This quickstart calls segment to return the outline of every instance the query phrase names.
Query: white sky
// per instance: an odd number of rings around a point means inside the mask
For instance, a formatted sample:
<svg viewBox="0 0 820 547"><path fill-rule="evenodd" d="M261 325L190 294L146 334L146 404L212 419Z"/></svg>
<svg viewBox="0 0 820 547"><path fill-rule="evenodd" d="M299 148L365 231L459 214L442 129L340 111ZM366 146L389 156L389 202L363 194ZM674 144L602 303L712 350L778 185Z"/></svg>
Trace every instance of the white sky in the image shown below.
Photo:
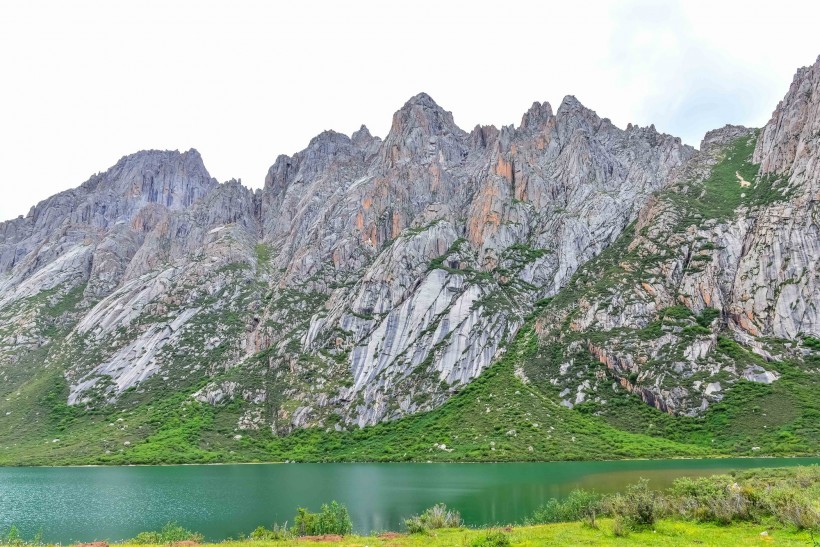
<svg viewBox="0 0 820 547"><path fill-rule="evenodd" d="M820 52L820 1L693 1L563 2L347 1L78 1L2 0L0 14L0 220L26 213L30 206L56 192L79 185L93 173L107 169L123 156L141 149L199 149L211 174L221 181L235 177L256 188L279 153L294 154L325 128L350 134L364 122L379 137L387 134L393 113L412 95L425 90L467 131L476 124L515 125L534 100L549 100L556 110L564 94L574 94L586 105L623 128L628 122L655 126L696 146L706 130L728 123L762 126L788 88L796 68L813 63Z"/></svg>

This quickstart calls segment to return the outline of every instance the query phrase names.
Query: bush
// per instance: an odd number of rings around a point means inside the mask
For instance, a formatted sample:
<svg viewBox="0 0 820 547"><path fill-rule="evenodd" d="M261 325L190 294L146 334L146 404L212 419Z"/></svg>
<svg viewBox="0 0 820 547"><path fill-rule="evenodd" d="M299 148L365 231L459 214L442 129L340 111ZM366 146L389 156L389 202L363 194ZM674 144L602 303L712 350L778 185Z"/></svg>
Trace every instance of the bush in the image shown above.
<svg viewBox="0 0 820 547"><path fill-rule="evenodd" d="M271 529L267 529L263 526L257 527L249 536L249 540L284 540L293 538L293 534L287 527L287 523L281 526L275 523L274 523Z"/></svg>
<svg viewBox="0 0 820 547"><path fill-rule="evenodd" d="M623 494L619 493L607 499L607 508L609 513L617 519L621 519L626 527L633 530L643 529L653 525L662 512L662 502L659 493L651 491L648 486L648 480L642 478L638 483L628 486Z"/></svg>
<svg viewBox="0 0 820 547"><path fill-rule="evenodd" d="M774 488L761 501L769 513L780 523L802 530L820 531L820 500L811 498L795 488Z"/></svg>
<svg viewBox="0 0 820 547"><path fill-rule="evenodd" d="M803 341L804 345L814 350L820 350L820 339L815 338L811 336L804 336Z"/></svg>
<svg viewBox="0 0 820 547"><path fill-rule="evenodd" d="M312 513L304 508L298 508L294 522L293 533L298 536L313 535L324 535L329 534L346 536L352 532L352 524L347 507L333 500L330 504L323 504L320 513Z"/></svg>
<svg viewBox="0 0 820 547"><path fill-rule="evenodd" d="M470 545L472 547L510 547L511 543L507 535L500 531L489 531L484 535L480 536L472 541Z"/></svg>
<svg viewBox="0 0 820 547"><path fill-rule="evenodd" d="M707 307L702 310L699 316L697 316L696 320L699 326L706 328L709 328L714 319L721 315L721 311L715 308Z"/></svg>
<svg viewBox="0 0 820 547"><path fill-rule="evenodd" d="M582 520L587 521L594 525L596 515L600 512L601 495L578 488L578 490L573 490L563 501L553 498L535 510L532 516L526 519L526 523L531 525L536 524L577 521Z"/></svg>
<svg viewBox="0 0 820 547"><path fill-rule="evenodd" d="M203 538L202 534L193 532L182 527L173 522L169 522L159 531L140 532L136 537L129 541L130 543L143 544L166 544L179 541L188 541L201 542Z"/></svg>
<svg viewBox="0 0 820 547"><path fill-rule="evenodd" d="M749 491L737 485L731 477L722 475L705 478L685 478L676 479L669 490L668 503L672 511L681 516L699 521L711 521L721 524L727 524L739 520L749 520L753 519L751 501L748 496Z"/></svg>
<svg viewBox="0 0 820 547"><path fill-rule="evenodd" d="M612 531L615 537L627 537L629 534L629 525L624 518L620 517L616 517L613 521L612 526Z"/></svg>
<svg viewBox="0 0 820 547"><path fill-rule="evenodd" d="M790 470L754 470L745 472L737 477L721 475L704 478L679 478L668 491L667 503L670 510L679 516L699 521L710 521L725 524L740 520L762 523L770 518L782 525L803 529L815 530L820 529L820 486L820 468L810 467Z"/></svg>
<svg viewBox="0 0 820 547"><path fill-rule="evenodd" d="M0 538L0 541L3 545L18 546L26 544L21 535L19 530L16 526L12 525L9 530L5 537Z"/></svg>
<svg viewBox="0 0 820 547"><path fill-rule="evenodd" d="M44 545L42 541L42 531L38 531L32 539L28 540L24 538L20 530L14 525L12 525L7 533L0 533L0 545L15 547L30 546L40 546Z"/></svg>
<svg viewBox="0 0 820 547"><path fill-rule="evenodd" d="M410 533L424 533L430 530L445 528L457 528L462 526L462 520L458 511L448 510L445 504L438 504L426 510L420 515L413 516L405 520L405 525Z"/></svg>

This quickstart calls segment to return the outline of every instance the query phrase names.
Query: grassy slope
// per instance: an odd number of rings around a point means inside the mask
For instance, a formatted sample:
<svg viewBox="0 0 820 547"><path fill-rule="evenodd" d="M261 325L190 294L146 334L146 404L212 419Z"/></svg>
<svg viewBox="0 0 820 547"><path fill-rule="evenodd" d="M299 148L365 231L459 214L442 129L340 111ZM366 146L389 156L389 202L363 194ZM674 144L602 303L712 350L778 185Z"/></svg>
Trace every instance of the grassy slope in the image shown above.
<svg viewBox="0 0 820 547"><path fill-rule="evenodd" d="M217 409L191 401L179 394L150 407L139 407L132 411L74 417L62 422L47 418L34 421L35 405L0 434L11 448L0 452L0 464L164 463L265 460L336 461L485 461L585 459L636 457L701 456L711 453L705 448L619 430L603 421L562 407L533 386L523 384L514 374L514 367L537 349L532 328L528 323L510 347L506 357L436 411L350 432L300 431L283 438L264 433L234 438L235 417L230 406ZM28 384L19 401L37 401L49 383L45 380Z"/></svg>
<svg viewBox="0 0 820 547"><path fill-rule="evenodd" d="M583 405L573 411L563 407L548 380L550 354L567 348L538 347L533 332L534 316L570 304L586 292L608 290L613 281L635 273L622 271L625 250L634 234L630 228L612 246L577 273L570 284L551 301L542 303L509 347L502 359L438 410L351 432L306 429L281 438L267 431L253 432L235 430L242 409L237 401L216 408L196 403L188 396L201 386L195 383L182 389L159 385L152 387L153 400L142 400L137 393L126 394L116 407L106 406L89 413L65 405L66 388L59 370L40 369L34 378L4 391L0 406L0 464L171 463L230 461L480 461L597 459L721 455L767 455L816 454L820 443L820 405L817 374L808 373L804 362L766 363L784 374L780 380L768 386L741 381L700 418L679 418L656 411L625 392L612 392L605 406ZM752 180L757 168L746 161L749 142L738 142L705 183L705 194L696 188L675 196L687 210L686 222L702 222L704 218L725 218L743 199L762 203L774 198L769 184L747 190L741 199L735 171ZM737 362L755 362L761 358L728 343L720 350ZM19 370L35 370L42 353L32 354ZM515 373L516 368L523 368L532 380L525 385ZM820 357L810 356L812 366L820 366Z"/></svg>
<svg viewBox="0 0 820 547"><path fill-rule="evenodd" d="M786 377L772 386L751 385L708 411L704 419L675 418L652 409L628 394L613 398L611 412L600 417L562 407L534 383L523 384L514 373L516 366L532 360L537 347L530 323L526 325L501 361L436 411L350 432L300 431L283 438L264 433L234 438L235 414L230 407L215 408L191 402L181 393L149 408L139 407L133 411L75 417L66 424L50 418L39 422L32 420L31 412L1 435L17 441L16 449L0 452L0 464L128 463L169 463L230 461L487 461L693 457L724 454L741 455L812 453L811 445L805 445L806 427L817 427L816 421L805 423L804 415L773 428L779 412L791 418L790 405L796 405L793 390L809 397L813 386ZM750 451L750 441L763 445L763 451ZM26 385L32 391L42 387L40 382ZM761 409L774 409L761 421Z"/></svg>

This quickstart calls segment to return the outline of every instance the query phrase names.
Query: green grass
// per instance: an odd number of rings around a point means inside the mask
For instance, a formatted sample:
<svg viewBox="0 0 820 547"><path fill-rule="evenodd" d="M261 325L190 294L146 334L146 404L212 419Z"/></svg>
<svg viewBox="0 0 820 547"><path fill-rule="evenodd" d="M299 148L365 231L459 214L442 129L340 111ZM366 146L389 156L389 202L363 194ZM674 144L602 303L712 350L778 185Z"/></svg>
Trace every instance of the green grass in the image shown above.
<svg viewBox="0 0 820 547"><path fill-rule="evenodd" d="M534 547L575 545L610 546L651 545L675 547L682 545L705 545L717 547L736 547L740 545L753 545L804 546L812 545L810 533L785 530L769 530L758 525L744 523L727 526L668 520L659 521L653 528L631 533L626 537L617 537L612 533L613 519L599 519L597 530L580 523L562 523L534 526L525 526L493 530L505 534L513 547ZM442 529L427 535L395 535L348 536L325 543L317 543L299 539L276 541L228 541L217 544L223 547L293 547L309 545L332 545L348 547L376 546L405 547L444 547L467 546L487 535L488 530L456 529ZM760 536L765 530L768 535Z"/></svg>
<svg viewBox="0 0 820 547"><path fill-rule="evenodd" d="M230 540L218 543L203 543L202 546L239 547L303 547L307 545L332 545L342 547L449 547L483 545L488 543L477 543L489 535L502 536L508 539L512 547L536 547L578 545L601 546L624 546L655 545L663 547L677 547L681 545L704 545L716 547L735 547L739 545L811 546L813 541L810 532L785 529L774 529L751 523L738 523L727 526L665 519L659 521L651 528L630 533L625 537L618 537L613 533L614 519L599 519L595 528L578 522L485 529L438 529L428 534L375 534L367 536L349 535L341 538L331 537L321 543L307 539L288 539L278 540L262 539ZM137 540L112 544L123 547L167 546L169 542L145 543L155 537L152 533L148 533ZM17 546L28 545L45 545L37 543L17 542L13 537L0 544Z"/></svg>

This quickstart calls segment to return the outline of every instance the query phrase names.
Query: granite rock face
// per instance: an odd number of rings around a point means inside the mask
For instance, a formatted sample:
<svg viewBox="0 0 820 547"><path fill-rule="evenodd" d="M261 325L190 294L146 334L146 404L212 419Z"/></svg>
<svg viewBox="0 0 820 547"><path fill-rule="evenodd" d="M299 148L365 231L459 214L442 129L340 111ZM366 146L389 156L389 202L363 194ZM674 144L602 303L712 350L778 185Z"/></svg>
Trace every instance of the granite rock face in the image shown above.
<svg viewBox="0 0 820 547"><path fill-rule="evenodd" d="M616 253L599 262L586 265L571 286L577 296L577 305L558 306L538 324L544 340L566 344L569 353L581 343L620 385L661 410L676 414L696 415L723 397L726 387L741 379L764 383L776 381L780 375L766 366L800 350L803 337L820 337L820 293L819 280L820 240L817 202L820 197L820 62L799 70L789 91L765 127L758 131L730 125L707 134L698 153L670 179L667 189L650 199L638 215L637 224ZM585 384L570 373L577 366L570 357L562 363L554 363L554 384L583 402L588 396L602 400L603 376L595 385ZM605 270L611 278L609 282L595 288L585 280L602 277ZM571 324L569 335L559 327L567 321ZM757 362L742 353L757 354ZM578 404L565 397L566 406Z"/></svg>
<svg viewBox="0 0 820 547"><path fill-rule="evenodd" d="M633 236L627 252L660 257L649 278L602 296L581 295L570 319L572 332L646 328L664 308L681 305L698 315L706 308L719 308L722 320L750 348L761 335L790 339L818 332L817 256L818 142L818 66L799 71L791 90L761 133L732 126L708 134L699 152L650 127L618 128L568 95L554 113L549 103L534 103L517 127L478 126L467 133L427 94L416 95L395 113L389 134L382 140L363 127L350 137L329 130L314 138L301 153L276 158L261 190L253 191L234 181L219 184L210 177L197 152L141 152L124 158L108 171L35 206L27 216L0 224L0 379L10 380L28 353L50 348L41 366L63 369L69 405L113 405L128 395L190 390L194 398L208 404L242 401L241 429L270 428L278 434L298 427L367 425L436 407L493 363L539 301L556 295L617 240ZM756 179L736 183L769 184L781 197L769 204L743 202L726 217L681 225L682 215L665 195L704 183L738 138L756 141L752 163L761 165ZM695 391L682 380L657 390L629 381L630 374L655 375L641 365L679 342L666 333L638 347L615 343L606 348L586 339L581 345L624 377L622 384L664 411L693 413L721 395L724 384L703 381ZM700 366L718 342L715 332L682 348L681 368ZM719 248L697 272L687 266L704 240ZM551 312L539 324L544 337L567 319L568 313ZM765 369L736 371L734 375L774 382L777 374ZM585 400L588 387L570 385L569 406Z"/></svg>

